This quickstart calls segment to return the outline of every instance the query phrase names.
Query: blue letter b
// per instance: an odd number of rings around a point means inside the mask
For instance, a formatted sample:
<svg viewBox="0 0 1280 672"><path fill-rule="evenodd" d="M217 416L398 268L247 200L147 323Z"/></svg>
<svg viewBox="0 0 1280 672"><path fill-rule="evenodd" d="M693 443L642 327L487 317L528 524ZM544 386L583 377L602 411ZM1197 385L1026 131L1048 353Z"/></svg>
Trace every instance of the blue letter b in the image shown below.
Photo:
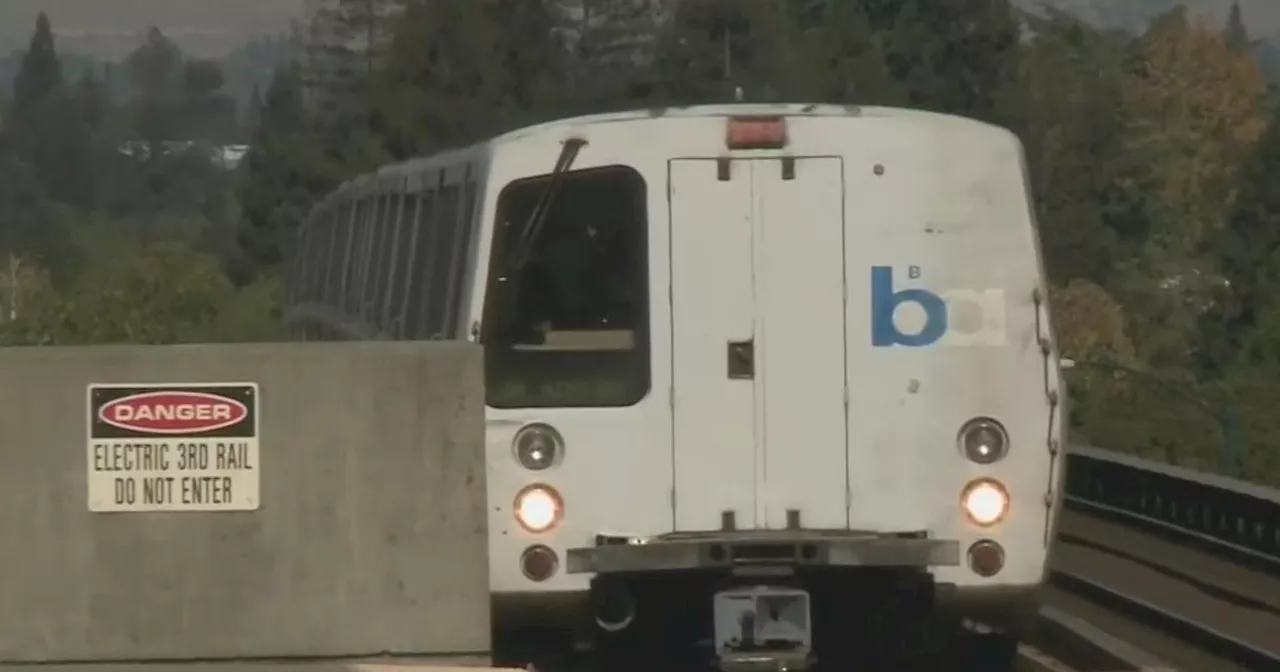
<svg viewBox="0 0 1280 672"><path fill-rule="evenodd" d="M929 345L941 339L947 330L947 315L945 302L937 295L922 289L905 289L896 293L893 288L892 267L876 266L871 268L871 299L872 341L873 347L884 347L896 345L919 347ZM917 334L903 334L894 323L894 316L898 305L907 302L916 302L924 310L926 318L923 328Z"/></svg>

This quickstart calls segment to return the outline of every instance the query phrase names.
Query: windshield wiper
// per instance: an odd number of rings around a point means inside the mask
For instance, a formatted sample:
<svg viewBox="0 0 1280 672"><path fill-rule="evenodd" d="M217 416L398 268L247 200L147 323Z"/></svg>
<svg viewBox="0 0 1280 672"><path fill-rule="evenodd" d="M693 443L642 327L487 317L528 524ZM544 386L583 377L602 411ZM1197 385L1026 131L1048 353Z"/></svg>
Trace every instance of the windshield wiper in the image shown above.
<svg viewBox="0 0 1280 672"><path fill-rule="evenodd" d="M515 252L511 258L509 272L517 275L526 265L543 227L562 177L571 167L581 148L588 143L584 138L570 138L564 141L562 149L552 170L547 184L521 232ZM517 277L512 277L512 283L517 282Z"/></svg>
<svg viewBox="0 0 1280 672"><path fill-rule="evenodd" d="M515 249L505 265L504 271L507 281L502 291L501 305L503 306L499 320L500 330L504 333L510 333L519 313L516 307L519 297L522 272L529 262L535 245L541 232L562 177L571 167L581 148L588 142L581 138L570 138L564 141L562 149L550 174L548 182L520 232L515 244Z"/></svg>

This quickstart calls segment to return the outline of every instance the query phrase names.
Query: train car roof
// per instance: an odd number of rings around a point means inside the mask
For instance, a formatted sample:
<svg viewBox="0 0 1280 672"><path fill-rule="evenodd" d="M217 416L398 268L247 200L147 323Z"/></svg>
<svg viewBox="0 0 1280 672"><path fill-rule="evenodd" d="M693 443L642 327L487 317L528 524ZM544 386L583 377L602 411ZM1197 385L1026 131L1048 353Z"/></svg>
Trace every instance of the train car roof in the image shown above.
<svg viewBox="0 0 1280 672"><path fill-rule="evenodd" d="M492 138L489 143L498 144L541 133L583 126L651 119L743 115L771 115L813 117L913 117L945 123L987 126L1002 130L1008 130L972 118L911 108L803 103L735 103L728 104L663 107L585 115L554 120L513 130Z"/></svg>
<svg viewBox="0 0 1280 672"><path fill-rule="evenodd" d="M329 197L342 197L353 191L360 193L402 179L416 172L456 164L487 159L495 146L545 133L561 133L578 128L605 124L667 118L691 118L738 115L779 115L791 117L811 117L916 118L944 124L973 127L979 126L1013 135L1008 129L967 117L903 107L865 106L804 103L735 103L727 104L660 107L566 117L515 129L479 142L383 166L374 172L351 178L341 185L321 202L329 201Z"/></svg>

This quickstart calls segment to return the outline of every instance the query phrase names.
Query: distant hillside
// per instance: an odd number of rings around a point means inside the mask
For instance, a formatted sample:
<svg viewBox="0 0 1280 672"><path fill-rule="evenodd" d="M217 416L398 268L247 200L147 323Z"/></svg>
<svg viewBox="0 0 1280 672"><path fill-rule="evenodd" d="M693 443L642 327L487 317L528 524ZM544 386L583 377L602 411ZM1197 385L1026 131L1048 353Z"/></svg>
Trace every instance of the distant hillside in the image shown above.
<svg viewBox="0 0 1280 672"><path fill-rule="evenodd" d="M0 55L25 48L39 12L47 12L60 45L67 53L80 53L102 59L118 60L135 48L147 28L154 25L159 28L186 52L201 57L223 57L252 37L272 35L287 30L291 21L300 17L306 0L0 0Z"/></svg>
<svg viewBox="0 0 1280 672"><path fill-rule="evenodd" d="M1015 4L1030 9L1043 5L1049 5L1069 12L1089 22L1094 24L1140 31L1151 17L1180 5L1187 7L1194 15L1216 23L1224 23L1234 0L1013 0ZM1243 19L1251 34L1256 38L1280 38L1280 0L1236 0L1240 6Z"/></svg>
<svg viewBox="0 0 1280 672"><path fill-rule="evenodd" d="M292 54L293 46L284 34L244 40L218 60L225 75L225 90L235 98L242 108L248 103L255 87L261 92L265 90L277 65L285 61ZM90 71L106 82L111 93L118 101L131 94L126 70L116 62L97 59L77 53L60 52L64 74L69 81L75 81ZM19 71L23 57L23 51L14 51L0 58L0 98L6 97L12 89L13 81Z"/></svg>
<svg viewBox="0 0 1280 672"><path fill-rule="evenodd" d="M1258 48L1259 58L1263 68L1273 81L1280 82L1280 40L1272 40L1260 44Z"/></svg>
<svg viewBox="0 0 1280 672"><path fill-rule="evenodd" d="M156 25L189 55L219 59L224 65L230 90L243 103L254 86L264 88L273 68L287 53L287 45L280 37L310 0L0 0L0 98L7 94L22 56L16 51L25 48L38 11L49 11L68 75L76 78L89 67L104 74L106 62L118 62L140 44L146 26ZM1208 21L1223 23L1233 0L1012 0L1018 6L1031 10L1048 5L1064 10L1096 25L1140 31L1151 17L1181 4ZM1280 83L1280 0L1239 0L1245 22L1254 39L1259 39L1259 55L1270 76ZM120 96L128 87L122 71L112 72L111 89Z"/></svg>
<svg viewBox="0 0 1280 672"><path fill-rule="evenodd" d="M1193 15L1213 24L1224 25L1234 0L1013 0L1014 4L1032 11L1046 5L1066 11L1094 25L1125 29L1135 33L1141 32L1152 17L1181 5L1185 6ZM1246 27L1254 39L1258 41L1258 55L1264 69L1272 80L1280 82L1280 0L1238 0Z"/></svg>

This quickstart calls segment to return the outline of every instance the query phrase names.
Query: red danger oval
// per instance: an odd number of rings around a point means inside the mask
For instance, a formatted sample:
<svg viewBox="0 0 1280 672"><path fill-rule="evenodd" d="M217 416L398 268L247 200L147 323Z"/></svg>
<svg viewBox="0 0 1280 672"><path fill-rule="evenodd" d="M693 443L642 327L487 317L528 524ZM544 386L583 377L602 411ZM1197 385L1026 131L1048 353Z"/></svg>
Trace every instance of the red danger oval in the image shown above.
<svg viewBox="0 0 1280 672"><path fill-rule="evenodd" d="M210 393L178 391L154 391L127 396L107 402L99 409L98 416L101 421L123 429L166 434L184 434L210 431L231 426L245 419L249 413L246 405L236 400Z"/></svg>

